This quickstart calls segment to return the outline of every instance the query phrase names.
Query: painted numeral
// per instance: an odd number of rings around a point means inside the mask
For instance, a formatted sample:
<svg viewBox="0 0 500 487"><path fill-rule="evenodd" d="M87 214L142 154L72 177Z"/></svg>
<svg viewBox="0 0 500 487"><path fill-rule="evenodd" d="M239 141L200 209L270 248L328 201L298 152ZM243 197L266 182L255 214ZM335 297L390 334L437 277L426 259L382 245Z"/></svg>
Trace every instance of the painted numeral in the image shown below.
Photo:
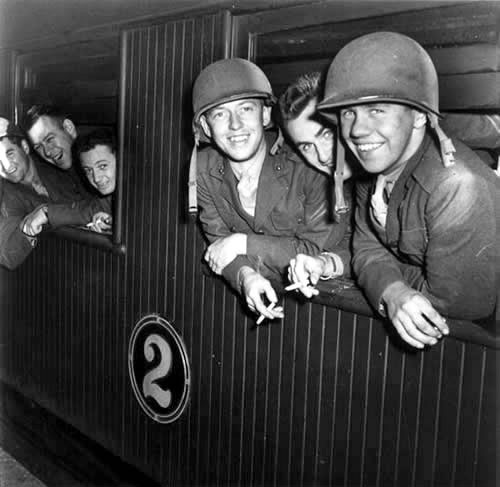
<svg viewBox="0 0 500 487"><path fill-rule="evenodd" d="M172 366L172 352L168 343L160 335L152 334L145 340L144 347L144 355L148 362L152 362L156 355L154 344L158 347L161 359L159 365L145 375L142 386L144 397L152 397L161 407L166 408L171 404L172 396L170 390L164 390L155 383L156 380L167 376Z"/></svg>

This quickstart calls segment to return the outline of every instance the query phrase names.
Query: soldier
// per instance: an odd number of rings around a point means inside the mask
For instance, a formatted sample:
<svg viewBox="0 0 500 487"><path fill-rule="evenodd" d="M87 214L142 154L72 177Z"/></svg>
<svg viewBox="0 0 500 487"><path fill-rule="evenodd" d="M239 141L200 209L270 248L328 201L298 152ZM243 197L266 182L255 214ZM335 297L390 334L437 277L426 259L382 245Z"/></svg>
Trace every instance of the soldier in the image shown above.
<svg viewBox="0 0 500 487"><path fill-rule="evenodd" d="M494 312L498 283L497 226L500 197L498 177L468 147L447 137L438 123L438 79L433 63L423 48L411 38L396 33L380 32L360 37L346 45L333 60L327 75L324 98L317 107L325 116L339 119L342 137L371 178L356 185L357 203L353 241L353 267L360 284L374 308L389 318L404 341L418 348L433 344L449 331L445 317L475 320L488 318Z"/></svg>
<svg viewBox="0 0 500 487"><path fill-rule="evenodd" d="M1 246L5 257L0 263L12 270L22 263L29 254L36 243L36 239L30 238L21 232L21 220L30 212L48 202L62 203L75 200L75 187L72 180L65 171L61 171L38 160L37 156L30 149L25 133L17 126L4 118L0 118L0 176L2 180L2 198L0 202L0 212L2 220L0 235Z"/></svg>
<svg viewBox="0 0 500 487"><path fill-rule="evenodd" d="M39 234L42 230L44 225L48 225L52 228L68 225L86 226L90 229L99 233L110 231L112 222L112 198L116 185L116 140L112 132L107 129L98 129L88 134L78 136L73 145L73 150L75 158L79 159L82 169L90 184L95 189L99 196L62 204L55 204L49 203L42 205L25 217L23 224L23 230L27 235L34 236Z"/></svg>
<svg viewBox="0 0 500 487"><path fill-rule="evenodd" d="M200 219L204 233L210 243L204 257L212 271L226 278L235 289L243 294L250 309L270 319L283 317L282 307L269 309L264 299L275 305L277 297L269 279L281 281L290 259L300 252L316 255L322 251L332 229L327 201L327 181L323 175L309 168L285 144L280 150L271 132L264 132L271 124L271 107L276 102L269 81L261 70L251 62L241 59L227 59L213 63L201 72L193 86L194 132L197 145L200 138L206 137L214 145L198 153L194 149L190 173L190 208L195 211L198 204L194 201L196 184L200 210ZM197 178L195 174L196 162L198 167Z"/></svg>

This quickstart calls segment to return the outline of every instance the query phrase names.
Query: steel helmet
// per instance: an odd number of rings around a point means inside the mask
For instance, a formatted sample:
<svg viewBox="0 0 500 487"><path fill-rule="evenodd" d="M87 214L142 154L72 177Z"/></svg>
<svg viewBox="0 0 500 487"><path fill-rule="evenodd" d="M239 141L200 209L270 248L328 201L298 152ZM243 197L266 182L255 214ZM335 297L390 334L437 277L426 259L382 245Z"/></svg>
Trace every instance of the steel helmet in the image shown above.
<svg viewBox="0 0 500 487"><path fill-rule="evenodd" d="M262 98L269 104L274 104L276 100L273 94L271 84L262 70L255 64L247 60L239 58L232 58L217 61L211 64L201 72L194 83L192 96L194 116L193 121L194 125L198 124L200 116L208 110L220 104L244 98Z"/></svg>
<svg viewBox="0 0 500 487"><path fill-rule="evenodd" d="M402 34L391 32L377 32L362 36L350 42L339 51L330 65L325 83L324 98L318 105L318 110L328 118L332 116L332 109L364 103L389 102L405 104L426 112L431 125L439 137L444 164L452 165L454 148L450 140L442 131L438 124L439 108L439 93L437 72L429 55L416 41Z"/></svg>

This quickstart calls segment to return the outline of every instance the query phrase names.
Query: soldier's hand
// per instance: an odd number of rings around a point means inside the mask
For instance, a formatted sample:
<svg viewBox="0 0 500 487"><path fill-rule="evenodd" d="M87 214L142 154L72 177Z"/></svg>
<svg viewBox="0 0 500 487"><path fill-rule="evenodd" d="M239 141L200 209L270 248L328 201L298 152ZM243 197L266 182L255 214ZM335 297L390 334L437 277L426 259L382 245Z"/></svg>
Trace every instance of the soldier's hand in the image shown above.
<svg viewBox="0 0 500 487"><path fill-rule="evenodd" d="M27 215L23 220L21 230L27 235L32 237L37 235L43 230L43 225L48 223L48 220L46 212L46 207L39 207Z"/></svg>
<svg viewBox="0 0 500 487"><path fill-rule="evenodd" d="M449 329L444 318L436 311L430 302L424 295L400 281L388 285L382 295L382 300L385 304L387 314L402 339L411 345L418 348L422 348L426 345L434 345L444 335L449 334Z"/></svg>
<svg viewBox="0 0 500 487"><path fill-rule="evenodd" d="M242 270L240 280L242 293L250 310L263 316L271 320L278 318L283 318L284 314L281 306L269 310L263 299L264 295L270 303L275 303L278 301L276 293L269 280L265 278L259 273L249 267Z"/></svg>
<svg viewBox="0 0 500 487"><path fill-rule="evenodd" d="M223 269L239 255L247 254L247 238L246 234L236 233L226 237L221 237L211 244L207 249L204 257L210 268L214 272L219 275L221 274Z"/></svg>
<svg viewBox="0 0 500 487"><path fill-rule="evenodd" d="M94 214L92 220L87 226L89 228L94 231L98 233L102 233L102 232L111 230L112 226L112 216L105 212L99 212Z"/></svg>
<svg viewBox="0 0 500 487"><path fill-rule="evenodd" d="M325 271L326 264L324 259L319 257L315 257L303 254L298 254L296 257L290 260L288 272L288 278L291 283L303 284L299 289L308 299L319 294L319 291L314 287L317 283Z"/></svg>

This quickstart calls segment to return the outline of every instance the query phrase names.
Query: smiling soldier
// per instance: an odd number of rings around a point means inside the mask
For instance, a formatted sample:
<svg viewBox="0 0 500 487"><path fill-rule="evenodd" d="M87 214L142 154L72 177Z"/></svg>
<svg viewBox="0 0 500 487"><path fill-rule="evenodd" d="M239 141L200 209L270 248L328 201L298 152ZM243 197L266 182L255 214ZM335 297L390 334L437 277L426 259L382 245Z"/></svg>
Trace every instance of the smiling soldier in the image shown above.
<svg viewBox="0 0 500 487"><path fill-rule="evenodd" d="M271 108L275 102L270 83L260 68L247 60L235 58L215 62L201 72L193 87L194 128L195 138L207 137L214 145L198 153L197 188L202 228L210 244L205 252L205 259L212 271L226 278L235 289L243 294L250 309L270 319L283 317L282 307L268 309L264 297L272 304L276 303L277 297L269 279L282 281L290 259L300 252L316 255L320 253L332 229L327 201L327 181L325 176L306 166L288 146L279 147L272 132L265 131L271 124ZM195 148L191 173L191 189L195 185L193 168L197 153ZM190 208L195 211L198 205L190 199Z"/></svg>
<svg viewBox="0 0 500 487"><path fill-rule="evenodd" d="M411 38L396 33L380 32L361 37L347 44L335 57L329 69L323 99L317 107L322 114L339 120L343 138L371 178L356 185L357 202L353 240L353 267L359 282L373 307L389 317L402 339L418 348L437 343L438 339L449 332L444 316L472 320L486 320L494 313L498 284L498 239L497 230L500 201L500 183L493 171L480 160L474 152L457 140L450 141L438 123L438 79L434 65L425 50Z"/></svg>

